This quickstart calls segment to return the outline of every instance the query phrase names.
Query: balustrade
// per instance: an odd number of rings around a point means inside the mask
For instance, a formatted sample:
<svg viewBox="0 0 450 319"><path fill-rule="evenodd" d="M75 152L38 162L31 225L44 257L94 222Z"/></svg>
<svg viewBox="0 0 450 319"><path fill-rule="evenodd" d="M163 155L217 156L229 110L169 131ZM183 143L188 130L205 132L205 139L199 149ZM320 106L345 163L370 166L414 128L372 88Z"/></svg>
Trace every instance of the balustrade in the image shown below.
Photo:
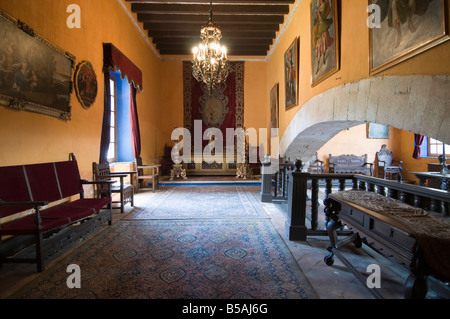
<svg viewBox="0 0 450 319"><path fill-rule="evenodd" d="M275 199L288 201L288 214L286 224L286 230L289 240L306 240L307 236L328 235L325 229L319 229L319 181L325 181L324 195L326 199L332 193L333 187L337 183L338 192L346 189L351 181L351 188L373 192L402 201L410 205L422 208L442 216L449 216L450 192L442 190L388 180L357 174L329 173L307 173L301 171L302 165L301 160L294 163L280 164L278 171L272 173L269 162L263 164L263 169L261 195L262 202L271 202ZM310 229L306 226L307 212L307 189L311 189ZM329 222L326 215L324 219L325 225Z"/></svg>

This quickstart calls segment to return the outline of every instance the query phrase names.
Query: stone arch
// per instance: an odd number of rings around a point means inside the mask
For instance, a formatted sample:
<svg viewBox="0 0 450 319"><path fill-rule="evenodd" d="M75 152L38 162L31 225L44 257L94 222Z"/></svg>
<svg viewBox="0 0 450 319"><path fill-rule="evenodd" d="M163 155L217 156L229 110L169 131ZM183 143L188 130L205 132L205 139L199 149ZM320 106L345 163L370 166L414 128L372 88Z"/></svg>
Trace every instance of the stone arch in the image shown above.
<svg viewBox="0 0 450 319"><path fill-rule="evenodd" d="M309 160L320 147L342 130L357 125L369 122L387 125L404 130L435 138L450 145L450 76L426 76L412 75L410 76L388 76L376 77L341 85L333 88L313 97L298 110L286 129L280 141L280 155L293 160L299 158L305 161Z"/></svg>

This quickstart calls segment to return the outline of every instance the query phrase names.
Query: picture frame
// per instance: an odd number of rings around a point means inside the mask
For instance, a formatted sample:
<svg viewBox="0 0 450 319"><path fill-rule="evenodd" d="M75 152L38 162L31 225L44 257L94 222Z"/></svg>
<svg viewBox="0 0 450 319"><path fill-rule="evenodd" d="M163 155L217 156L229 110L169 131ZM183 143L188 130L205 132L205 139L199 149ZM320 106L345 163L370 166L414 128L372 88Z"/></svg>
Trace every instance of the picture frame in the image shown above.
<svg viewBox="0 0 450 319"><path fill-rule="evenodd" d="M0 105L15 110L23 110L52 116L66 121L71 119L71 112L70 97L73 88L72 81L72 76L76 58L47 40L35 32L32 28L21 21L10 16L0 9L0 48L2 48L0 59L2 66L0 70Z"/></svg>
<svg viewBox="0 0 450 319"><path fill-rule="evenodd" d="M90 108L95 101L97 95L98 87L96 75L91 63L88 61L83 61L78 64L74 75L75 91L78 99L83 108L86 109Z"/></svg>
<svg viewBox="0 0 450 319"><path fill-rule="evenodd" d="M376 3L379 6L381 15L379 28L375 27L369 29L369 51L370 75L374 75L392 67L442 43L449 40L449 30L447 14L448 10L446 0L421 1L415 2L414 10L410 6L407 0L401 8L393 9L392 4L389 0L376 1L372 0L368 0L369 5Z"/></svg>
<svg viewBox="0 0 450 319"><path fill-rule="evenodd" d="M279 83L276 83L270 92L270 128L279 128Z"/></svg>
<svg viewBox="0 0 450 319"><path fill-rule="evenodd" d="M299 39L300 38L296 37L291 44L284 54L285 86L285 110L298 104L298 97L299 61Z"/></svg>
<svg viewBox="0 0 450 319"><path fill-rule="evenodd" d="M340 69L340 41L339 32L338 9L337 0L311 0L310 4L311 42L311 68L312 72L311 79L313 87L322 82Z"/></svg>
<svg viewBox="0 0 450 319"><path fill-rule="evenodd" d="M375 123L368 123L366 124L367 138L370 139L388 139L389 137L389 126Z"/></svg>

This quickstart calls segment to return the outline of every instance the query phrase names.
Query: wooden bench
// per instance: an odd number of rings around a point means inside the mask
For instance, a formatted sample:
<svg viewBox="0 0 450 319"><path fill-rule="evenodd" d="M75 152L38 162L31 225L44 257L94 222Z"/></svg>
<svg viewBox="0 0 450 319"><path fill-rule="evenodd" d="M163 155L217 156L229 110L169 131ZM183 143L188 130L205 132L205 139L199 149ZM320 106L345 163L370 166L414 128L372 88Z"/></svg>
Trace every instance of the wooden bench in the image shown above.
<svg viewBox="0 0 450 319"><path fill-rule="evenodd" d="M358 173L366 175L372 176L373 172L373 163L367 162L367 154L360 156L355 155L351 154L345 154L337 156L333 156L332 154L329 154L329 173Z"/></svg>
<svg viewBox="0 0 450 319"><path fill-rule="evenodd" d="M339 248L349 242L353 242L356 247L361 247L362 242L389 259L405 267L410 273L406 281L404 294L406 298L424 298L427 292L426 276L431 275L447 283L450 279L450 221L440 216L436 216L418 207L411 206L399 200L381 195L374 192L368 192L361 190L349 190L331 194L324 200L325 212L330 220L327 225L327 229L331 244L328 248L329 253L324 259L327 265L332 266L335 254L347 266L363 285L366 285L365 279L348 261L339 251ZM345 226L354 234L338 242L337 230ZM377 299L382 297L375 289L368 289Z"/></svg>
<svg viewBox="0 0 450 319"><path fill-rule="evenodd" d="M0 241L1 263L11 262L36 263L38 272L44 271L46 260L60 248L83 237L94 228L107 221L110 226L112 222L111 196L103 198L84 198L83 184L96 184L81 179L75 157L71 160L58 162L0 167L0 217L10 219L0 225L0 236L7 237L8 241ZM35 244L35 257L16 256L17 250L9 242L24 236L32 240Z"/></svg>

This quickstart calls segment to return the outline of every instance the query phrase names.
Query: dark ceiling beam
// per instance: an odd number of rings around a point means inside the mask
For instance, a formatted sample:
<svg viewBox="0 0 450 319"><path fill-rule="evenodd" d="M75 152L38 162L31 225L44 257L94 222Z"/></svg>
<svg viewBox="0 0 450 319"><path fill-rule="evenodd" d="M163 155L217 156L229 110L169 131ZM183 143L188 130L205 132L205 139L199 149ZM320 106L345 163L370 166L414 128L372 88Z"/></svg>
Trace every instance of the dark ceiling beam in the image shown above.
<svg viewBox="0 0 450 319"><path fill-rule="evenodd" d="M224 30L222 33L223 35L223 39L227 38L231 39L238 38L243 38L264 39L271 39L275 38L275 32L267 31L248 32L244 32L228 31ZM156 31L148 30L148 35L153 38L168 37L172 37L187 38L194 37L200 40L199 30L195 31Z"/></svg>
<svg viewBox="0 0 450 319"><path fill-rule="evenodd" d="M208 21L208 14L202 15L169 14L138 14L137 17L139 22L148 23L160 23L164 22L171 23L194 23L200 26L204 24ZM242 23L251 24L282 24L284 21L284 15L257 15L253 16L249 15L244 18L240 16L232 15L221 15L213 18L214 22L219 25Z"/></svg>
<svg viewBox="0 0 450 319"><path fill-rule="evenodd" d="M144 30L161 31L183 31L181 30L190 31L195 31L200 32L200 27L196 24L174 23L144 23ZM272 31L277 32L279 29L279 25L274 24L264 25L260 24L256 25L238 24L233 25L225 25L220 27L222 32L235 31L253 32L258 31Z"/></svg>
<svg viewBox="0 0 450 319"><path fill-rule="evenodd" d="M295 3L295 0L275 0L271 1L265 0L213 0L213 5L216 4L249 4L256 5L254 4L263 5L287 5ZM125 0L128 2L138 3L167 4L209 4L211 0L168 0L164 1L156 0Z"/></svg>
<svg viewBox="0 0 450 319"><path fill-rule="evenodd" d="M236 50L228 53L228 56L265 56L267 55L267 51L263 50L257 50L253 51L245 50ZM184 51L176 50L160 50L160 54L163 55L185 55L189 56L192 55L192 51L188 50Z"/></svg>
<svg viewBox="0 0 450 319"><path fill-rule="evenodd" d="M289 14L289 5L213 5L212 8L213 12L213 16L224 15L249 15L247 14L256 15L260 14L269 15ZM195 4L163 4L141 3L132 3L131 8L132 12L137 13L171 14L175 13L182 14L204 14L205 12L209 12L209 5Z"/></svg>
<svg viewBox="0 0 450 319"><path fill-rule="evenodd" d="M153 38L153 42L161 44L173 44L190 45L193 43L200 43L200 38L199 36L196 38L174 38L170 37L164 38ZM274 42L271 38L263 39L243 38L239 39L240 38L235 38L232 42L236 45L242 44L249 45L270 45ZM228 46L230 42L226 39L222 39L221 43Z"/></svg>
<svg viewBox="0 0 450 319"><path fill-rule="evenodd" d="M234 44L233 47L229 47L228 46L227 51L231 53L232 51L239 50L239 51L246 50L250 51L261 50L267 51L270 49L269 45L248 45L242 44L238 45ZM162 50L168 50L166 49L173 50L186 50L190 52L192 52L192 48L196 45L182 44L160 44L160 43L156 45L157 49Z"/></svg>

